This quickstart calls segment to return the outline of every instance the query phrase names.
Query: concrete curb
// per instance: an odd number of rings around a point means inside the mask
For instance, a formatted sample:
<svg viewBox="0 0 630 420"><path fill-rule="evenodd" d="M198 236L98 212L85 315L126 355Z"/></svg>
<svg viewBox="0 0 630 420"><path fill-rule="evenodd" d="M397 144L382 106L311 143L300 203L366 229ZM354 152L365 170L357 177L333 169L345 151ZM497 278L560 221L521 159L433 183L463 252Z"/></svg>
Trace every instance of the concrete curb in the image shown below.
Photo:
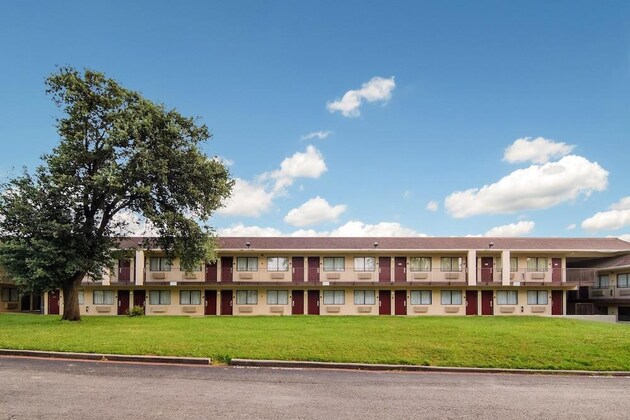
<svg viewBox="0 0 630 420"><path fill-rule="evenodd" d="M83 353L27 350L4 349L0 349L0 356L24 356L29 357L52 358L97 361L116 361L127 362L150 363L179 364L207 365L211 365L211 359L207 358L182 357L160 356L123 355L119 354Z"/></svg>
<svg viewBox="0 0 630 420"><path fill-rule="evenodd" d="M261 360L245 359L239 359L235 358L230 360L230 365L235 366L262 367L291 368L310 369L310 368L329 369L342 369L376 371L432 372L475 373L512 374L545 375L597 376L630 377L630 371L594 371L570 370L515 369L491 368L449 367L424 366L414 365L369 364L357 363L347 363L300 361Z"/></svg>

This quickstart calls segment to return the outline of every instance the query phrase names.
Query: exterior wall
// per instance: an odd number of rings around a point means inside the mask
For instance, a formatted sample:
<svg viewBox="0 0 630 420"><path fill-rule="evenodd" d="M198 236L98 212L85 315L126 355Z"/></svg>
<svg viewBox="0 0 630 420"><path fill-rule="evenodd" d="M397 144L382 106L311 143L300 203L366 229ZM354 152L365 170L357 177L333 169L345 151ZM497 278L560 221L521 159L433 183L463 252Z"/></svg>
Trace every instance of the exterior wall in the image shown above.
<svg viewBox="0 0 630 420"><path fill-rule="evenodd" d="M146 295L147 299L146 304L146 315L173 315L196 316L204 316L204 301L203 299L204 293L203 289L198 286L194 287L183 287L175 289L162 287L146 287ZM184 305L180 304L180 290L193 290L200 291L201 297L201 304L188 304ZM170 291L170 304L166 305L151 302L150 293L153 290L163 290Z"/></svg>

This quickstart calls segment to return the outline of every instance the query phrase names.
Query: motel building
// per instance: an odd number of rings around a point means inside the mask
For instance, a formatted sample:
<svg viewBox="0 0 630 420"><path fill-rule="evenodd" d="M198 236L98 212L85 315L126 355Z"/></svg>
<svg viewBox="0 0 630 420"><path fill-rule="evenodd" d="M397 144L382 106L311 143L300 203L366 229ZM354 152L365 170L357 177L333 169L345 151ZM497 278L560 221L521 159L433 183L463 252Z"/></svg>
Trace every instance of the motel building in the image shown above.
<svg viewBox="0 0 630 420"><path fill-rule="evenodd" d="M614 315L621 321L630 321L630 243L614 238L596 238L376 237L333 238L329 237L227 237L218 239L218 258L190 272L180 269L177 259L169 262L158 247L145 247L143 238L127 238L119 244L129 257L115 261L115 268L94 281L86 278L79 293L81 315L124 316L132 306L141 306L148 316L175 315L199 316L302 315L392 315L409 316L446 315L450 316L589 315L597 314ZM63 310L63 298L57 289L40 295L21 294L8 277L0 276L0 312L31 312L59 315Z"/></svg>

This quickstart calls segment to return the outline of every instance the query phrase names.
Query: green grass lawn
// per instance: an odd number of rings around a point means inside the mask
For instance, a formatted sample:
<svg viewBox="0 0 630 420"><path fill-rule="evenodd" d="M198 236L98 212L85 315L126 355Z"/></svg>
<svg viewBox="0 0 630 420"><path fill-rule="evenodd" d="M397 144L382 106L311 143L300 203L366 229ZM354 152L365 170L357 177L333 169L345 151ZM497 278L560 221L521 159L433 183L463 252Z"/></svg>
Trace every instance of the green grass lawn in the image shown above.
<svg viewBox="0 0 630 420"><path fill-rule="evenodd" d="M630 326L538 317L236 317L206 317L202 318L176 317L84 317L80 323L61 322L58 316L3 314L0 318L0 348L64 351L209 357L218 362L226 362L233 358L296 360L485 367L552 369L608 370L630 370Z"/></svg>

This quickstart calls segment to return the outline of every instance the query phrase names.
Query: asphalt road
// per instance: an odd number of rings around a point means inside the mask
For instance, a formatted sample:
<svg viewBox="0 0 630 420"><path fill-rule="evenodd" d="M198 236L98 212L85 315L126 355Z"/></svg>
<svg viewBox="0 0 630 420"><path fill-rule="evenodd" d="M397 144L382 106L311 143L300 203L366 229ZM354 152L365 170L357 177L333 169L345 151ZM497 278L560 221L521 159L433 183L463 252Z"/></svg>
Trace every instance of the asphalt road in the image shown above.
<svg viewBox="0 0 630 420"><path fill-rule="evenodd" d="M204 367L51 360L9 357L0 357L0 419L45 418L55 419L146 418L292 418L338 419L343 418L454 418L533 419L630 418L630 378L554 376L538 375L370 372L326 370L293 370L262 368Z"/></svg>

